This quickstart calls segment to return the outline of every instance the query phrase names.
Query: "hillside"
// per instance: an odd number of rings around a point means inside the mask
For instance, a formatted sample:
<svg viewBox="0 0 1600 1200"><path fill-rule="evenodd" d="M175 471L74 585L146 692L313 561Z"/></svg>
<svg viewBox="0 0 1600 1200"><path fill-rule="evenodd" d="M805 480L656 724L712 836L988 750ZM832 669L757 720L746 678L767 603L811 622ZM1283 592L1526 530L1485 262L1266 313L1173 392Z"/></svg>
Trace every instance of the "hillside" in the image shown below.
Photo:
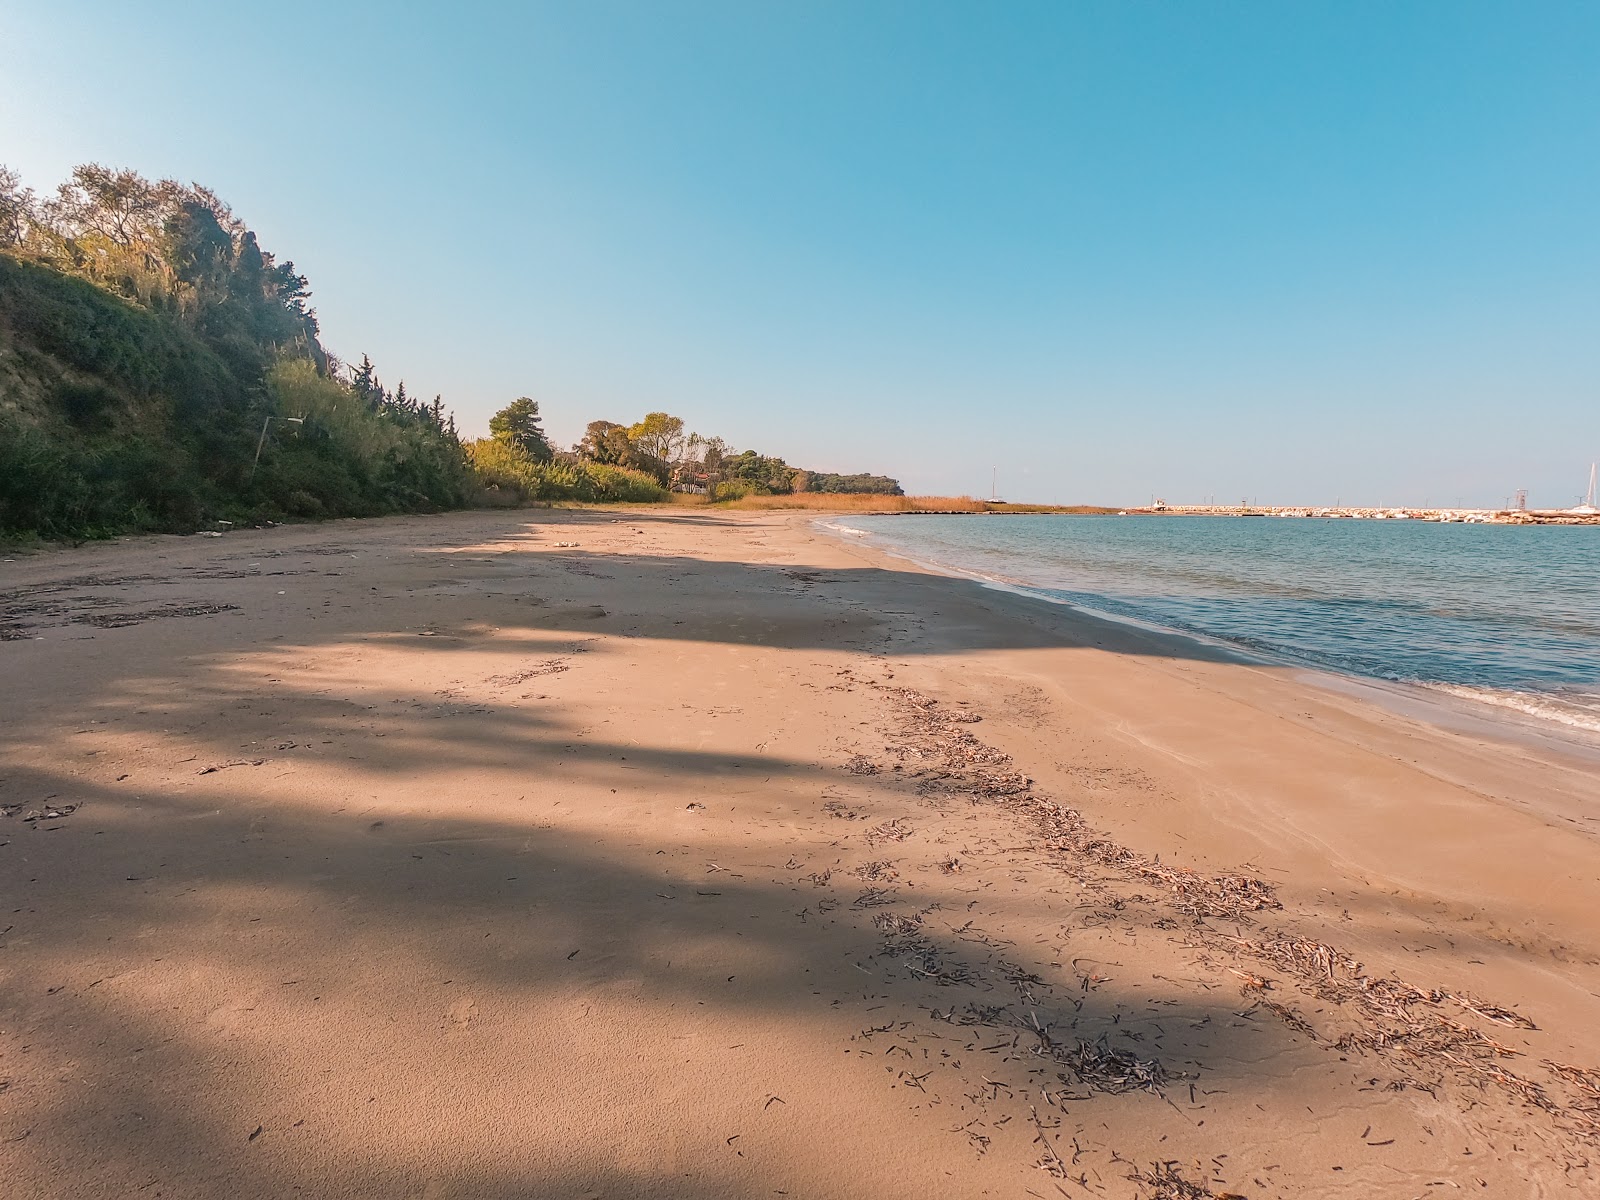
<svg viewBox="0 0 1600 1200"><path fill-rule="evenodd" d="M370 363L345 373L320 344L305 278L258 246L254 234L209 192L88 165L48 200L37 200L0 169L0 536L91 537L130 531L188 531L209 523L427 510L464 504L470 476L455 429L438 400L426 405L380 386Z"/></svg>

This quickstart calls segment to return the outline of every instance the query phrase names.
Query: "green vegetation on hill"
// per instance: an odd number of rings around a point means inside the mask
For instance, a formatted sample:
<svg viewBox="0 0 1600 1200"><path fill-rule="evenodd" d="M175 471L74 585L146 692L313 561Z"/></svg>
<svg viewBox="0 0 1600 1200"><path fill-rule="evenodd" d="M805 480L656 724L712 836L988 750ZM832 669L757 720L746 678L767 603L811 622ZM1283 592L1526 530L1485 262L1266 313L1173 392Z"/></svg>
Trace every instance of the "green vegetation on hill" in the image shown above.
<svg viewBox="0 0 1600 1200"><path fill-rule="evenodd" d="M208 522L371 514L450 507L466 501L470 478L454 428L438 400L426 405L380 385L369 362L348 373L321 347L304 277L259 248L255 236L211 192L86 165L50 199L38 200L0 168L0 532L81 538L137 530L188 530Z"/></svg>
<svg viewBox="0 0 1600 1200"><path fill-rule="evenodd" d="M631 425L595 420L572 450L554 448L542 429L538 402L522 396L495 415L489 438L463 444L439 397L427 402L382 385L370 360L348 367L323 348L306 278L260 246L254 233L210 190L88 164L50 195L40 198L0 166L0 533L76 539L134 531L188 531L209 523L365 515L535 501L658 502L675 490L723 500L808 493L902 495L898 482L885 476L812 473L752 450L736 453L721 439L686 433L683 420L658 411Z"/></svg>

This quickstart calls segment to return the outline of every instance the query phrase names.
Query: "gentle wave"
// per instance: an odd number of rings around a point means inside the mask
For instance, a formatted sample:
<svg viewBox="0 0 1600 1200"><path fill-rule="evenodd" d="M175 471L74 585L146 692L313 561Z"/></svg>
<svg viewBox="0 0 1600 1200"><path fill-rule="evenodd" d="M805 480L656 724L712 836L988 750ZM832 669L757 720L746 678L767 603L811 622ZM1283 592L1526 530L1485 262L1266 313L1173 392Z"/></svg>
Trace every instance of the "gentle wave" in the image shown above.
<svg viewBox="0 0 1600 1200"><path fill-rule="evenodd" d="M1468 687L1459 685L1421 683L1422 687L1473 702L1513 710L1535 718L1590 732L1600 733L1600 696L1565 699L1558 695Z"/></svg>
<svg viewBox="0 0 1600 1200"><path fill-rule="evenodd" d="M1261 658L1423 688L1588 733L1600 733L1600 530L1402 523L1234 520L1223 518L1119 518L1008 515L991 517L850 518L825 523L832 531L870 539L915 562L996 583L1107 616L1202 638Z"/></svg>

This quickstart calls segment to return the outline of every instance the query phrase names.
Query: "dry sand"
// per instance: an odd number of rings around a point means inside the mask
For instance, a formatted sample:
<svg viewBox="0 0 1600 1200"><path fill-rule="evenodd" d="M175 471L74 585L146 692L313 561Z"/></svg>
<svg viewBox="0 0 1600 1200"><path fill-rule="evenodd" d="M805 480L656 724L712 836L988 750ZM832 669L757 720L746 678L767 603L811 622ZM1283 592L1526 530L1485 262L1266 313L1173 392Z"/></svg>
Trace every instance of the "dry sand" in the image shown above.
<svg viewBox="0 0 1600 1200"><path fill-rule="evenodd" d="M0 562L0 1190L8 1197L709 1197L1598 1195L1600 889L1596 763L1558 749L1439 729L1311 681L875 557L817 532L804 516L667 511L466 514L125 542Z"/></svg>

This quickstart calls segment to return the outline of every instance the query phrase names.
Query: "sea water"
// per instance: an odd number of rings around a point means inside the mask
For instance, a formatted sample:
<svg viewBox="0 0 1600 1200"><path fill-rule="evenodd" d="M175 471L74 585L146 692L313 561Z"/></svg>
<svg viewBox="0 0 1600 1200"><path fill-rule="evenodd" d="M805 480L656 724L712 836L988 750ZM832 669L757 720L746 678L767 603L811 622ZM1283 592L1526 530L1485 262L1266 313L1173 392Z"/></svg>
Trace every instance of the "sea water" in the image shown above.
<svg viewBox="0 0 1600 1200"><path fill-rule="evenodd" d="M1222 642L1261 658L1433 689L1589 734L1600 734L1600 527L1443 524L1409 520L995 514L970 516L923 515L833 518L827 523L918 562L1004 584L1077 607Z"/></svg>

